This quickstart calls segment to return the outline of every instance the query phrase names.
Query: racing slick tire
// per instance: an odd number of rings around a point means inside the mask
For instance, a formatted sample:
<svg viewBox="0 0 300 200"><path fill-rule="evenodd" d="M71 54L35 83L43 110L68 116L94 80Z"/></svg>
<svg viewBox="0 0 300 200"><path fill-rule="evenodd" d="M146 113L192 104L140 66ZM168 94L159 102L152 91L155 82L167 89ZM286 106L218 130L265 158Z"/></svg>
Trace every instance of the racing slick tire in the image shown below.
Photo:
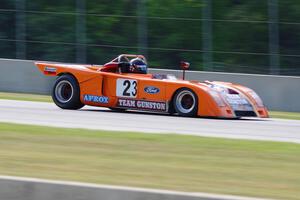
<svg viewBox="0 0 300 200"><path fill-rule="evenodd" d="M82 108L85 105L81 103L80 98L80 88L76 78L71 75L67 74L58 77L55 82L52 91L52 98L55 104L59 107L63 109L67 109L74 110Z"/></svg>
<svg viewBox="0 0 300 200"><path fill-rule="evenodd" d="M175 110L180 116L191 117L196 116L198 107L198 98L196 94L191 90L187 88L182 88L178 90L177 90L174 96L173 101L173 106Z"/></svg>

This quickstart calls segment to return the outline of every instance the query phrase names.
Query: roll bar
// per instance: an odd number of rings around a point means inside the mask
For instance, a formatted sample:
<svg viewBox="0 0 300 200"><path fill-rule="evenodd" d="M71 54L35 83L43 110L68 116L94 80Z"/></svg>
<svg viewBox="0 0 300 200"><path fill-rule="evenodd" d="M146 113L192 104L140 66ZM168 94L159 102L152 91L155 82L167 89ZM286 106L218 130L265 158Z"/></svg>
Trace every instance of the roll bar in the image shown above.
<svg viewBox="0 0 300 200"><path fill-rule="evenodd" d="M122 54L112 60L111 62L117 62L119 63L123 60L121 59L125 59L129 62L130 60L127 58L135 58L137 57L142 59L146 62L147 62L146 58L142 55L128 54Z"/></svg>

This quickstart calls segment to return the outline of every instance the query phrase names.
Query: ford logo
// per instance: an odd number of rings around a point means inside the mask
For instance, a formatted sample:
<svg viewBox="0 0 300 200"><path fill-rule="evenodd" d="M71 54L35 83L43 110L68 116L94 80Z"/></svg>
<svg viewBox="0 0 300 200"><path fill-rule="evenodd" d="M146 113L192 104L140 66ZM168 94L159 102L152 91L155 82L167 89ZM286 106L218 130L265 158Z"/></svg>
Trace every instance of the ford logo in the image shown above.
<svg viewBox="0 0 300 200"><path fill-rule="evenodd" d="M152 86L147 86L149 87L145 87L144 90L146 93L152 94L156 94L160 92L160 89Z"/></svg>

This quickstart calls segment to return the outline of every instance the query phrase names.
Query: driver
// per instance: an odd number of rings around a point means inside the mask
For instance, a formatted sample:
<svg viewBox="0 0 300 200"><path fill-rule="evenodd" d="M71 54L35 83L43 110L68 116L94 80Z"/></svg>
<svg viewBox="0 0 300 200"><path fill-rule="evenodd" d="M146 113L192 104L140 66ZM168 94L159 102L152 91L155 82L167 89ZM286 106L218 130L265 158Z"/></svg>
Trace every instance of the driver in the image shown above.
<svg viewBox="0 0 300 200"><path fill-rule="evenodd" d="M132 73L147 74L147 65L146 61L138 57L136 58L135 58L131 60L130 59L130 63L129 72Z"/></svg>

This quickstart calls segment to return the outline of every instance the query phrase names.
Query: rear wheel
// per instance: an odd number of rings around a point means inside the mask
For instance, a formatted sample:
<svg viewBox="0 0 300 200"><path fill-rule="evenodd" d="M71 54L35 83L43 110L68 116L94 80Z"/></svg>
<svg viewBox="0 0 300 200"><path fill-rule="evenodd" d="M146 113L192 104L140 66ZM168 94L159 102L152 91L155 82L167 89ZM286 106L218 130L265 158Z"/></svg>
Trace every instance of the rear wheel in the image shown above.
<svg viewBox="0 0 300 200"><path fill-rule="evenodd" d="M196 94L191 90L187 88L181 88L176 92L174 97L173 100L173 106L175 110L179 115L189 117L194 116L197 114L198 104L198 99Z"/></svg>
<svg viewBox="0 0 300 200"><path fill-rule="evenodd" d="M62 75L57 78L54 84L52 91L52 98L55 104L59 107L63 109L73 109L73 110L82 108L85 105L81 103L80 98L80 90L79 85L76 79L71 75Z"/></svg>

